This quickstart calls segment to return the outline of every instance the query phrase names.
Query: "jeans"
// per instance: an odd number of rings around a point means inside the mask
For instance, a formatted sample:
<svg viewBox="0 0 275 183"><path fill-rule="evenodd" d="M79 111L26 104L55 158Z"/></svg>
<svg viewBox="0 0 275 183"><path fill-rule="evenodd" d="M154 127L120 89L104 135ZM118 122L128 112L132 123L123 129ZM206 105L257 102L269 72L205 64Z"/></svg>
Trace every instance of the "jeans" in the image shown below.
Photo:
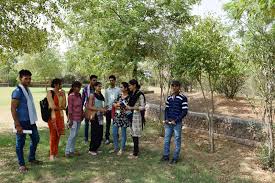
<svg viewBox="0 0 275 183"><path fill-rule="evenodd" d="M29 121L27 122L20 122L21 126L24 130L32 130L32 134L29 134L29 135L31 139L30 146L30 150L28 160L30 161L35 160L35 155L37 147L38 144L40 139L36 124L32 125L31 125ZM26 134L20 134L16 133L16 152L18 160L19 165L21 166L25 166L24 155L24 147L26 138Z"/></svg>
<svg viewBox="0 0 275 183"><path fill-rule="evenodd" d="M119 127L115 125L113 125L113 138L114 148L117 152L119 150L118 139L118 135ZM121 141L121 150L124 151L125 149L127 137L126 139L126 129L128 128L124 127L121 127L122 138Z"/></svg>
<svg viewBox="0 0 275 183"><path fill-rule="evenodd" d="M164 146L164 151L163 156L169 157L170 151L170 144L171 138L174 131L174 139L175 147L173 159L178 160L179 158L181 147L181 137L182 127L182 123L178 123L175 125L165 124L165 129Z"/></svg>
<svg viewBox="0 0 275 183"><path fill-rule="evenodd" d="M90 121L87 119L85 119L85 126L84 135L84 139L87 143L88 142L89 130L89 125Z"/></svg>
<svg viewBox="0 0 275 183"><path fill-rule="evenodd" d="M73 121L73 124L70 130L70 134L68 138L68 140L65 151L65 154L73 153L75 152L75 148L76 138L78 134L79 129L81 124L81 122Z"/></svg>
<svg viewBox="0 0 275 183"><path fill-rule="evenodd" d="M112 111L111 110L107 110L106 115L106 123L105 138L106 140L110 140L110 137L109 139L110 135L110 129L112 117Z"/></svg>

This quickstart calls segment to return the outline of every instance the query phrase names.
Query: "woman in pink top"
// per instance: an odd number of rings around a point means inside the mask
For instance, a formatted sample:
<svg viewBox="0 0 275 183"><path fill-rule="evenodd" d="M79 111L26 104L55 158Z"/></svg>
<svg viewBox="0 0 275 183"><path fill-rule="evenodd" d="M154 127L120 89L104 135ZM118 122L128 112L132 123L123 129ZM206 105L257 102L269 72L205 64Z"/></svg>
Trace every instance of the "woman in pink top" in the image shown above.
<svg viewBox="0 0 275 183"><path fill-rule="evenodd" d="M65 151L65 155L66 157L70 157L75 155L79 155L79 154L75 152L75 147L76 137L78 133L81 123L81 122L83 119L82 99L81 96L80 92L81 86L82 84L78 81L73 82L73 83L69 93L68 100L68 117L70 130L70 134L68 138L68 140Z"/></svg>

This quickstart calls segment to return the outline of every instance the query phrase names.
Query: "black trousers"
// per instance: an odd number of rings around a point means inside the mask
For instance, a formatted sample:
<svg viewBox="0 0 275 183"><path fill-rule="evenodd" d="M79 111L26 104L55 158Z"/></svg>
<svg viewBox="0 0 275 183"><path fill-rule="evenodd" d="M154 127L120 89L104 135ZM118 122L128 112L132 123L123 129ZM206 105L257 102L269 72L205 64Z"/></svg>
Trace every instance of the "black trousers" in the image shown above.
<svg viewBox="0 0 275 183"><path fill-rule="evenodd" d="M91 122L91 139L89 151L91 151L96 152L100 146L103 138L103 125L99 125L99 123L97 118L96 116L94 121L93 119Z"/></svg>
<svg viewBox="0 0 275 183"><path fill-rule="evenodd" d="M105 138L106 140L110 140L110 129L112 117L112 111L111 110L107 110L106 115L106 123Z"/></svg>
<svg viewBox="0 0 275 183"><path fill-rule="evenodd" d="M134 156L138 156L139 150L139 137L132 137L133 139L134 147L133 154Z"/></svg>

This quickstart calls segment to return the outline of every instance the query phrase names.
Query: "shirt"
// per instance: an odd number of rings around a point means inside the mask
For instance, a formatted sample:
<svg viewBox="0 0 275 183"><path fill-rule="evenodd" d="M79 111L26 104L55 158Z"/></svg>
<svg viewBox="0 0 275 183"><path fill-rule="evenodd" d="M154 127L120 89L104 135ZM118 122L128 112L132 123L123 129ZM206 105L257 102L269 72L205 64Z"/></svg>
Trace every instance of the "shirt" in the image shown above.
<svg viewBox="0 0 275 183"><path fill-rule="evenodd" d="M19 122L28 121L30 120L29 115L27 103L27 100L23 93L23 92L18 86L12 93L12 99L15 99L19 101L19 104L16 109L17 115Z"/></svg>
<svg viewBox="0 0 275 183"><path fill-rule="evenodd" d="M120 88L116 87L112 88L110 86L107 90L106 88L105 95L105 102L107 109L108 110L112 110L112 106L115 100L119 97L120 93Z"/></svg>
<svg viewBox="0 0 275 183"><path fill-rule="evenodd" d="M95 92L93 88L91 86L90 89L90 95L89 94L88 91L88 86L90 85L86 85L83 89L82 94L82 105L84 106L86 103L89 97L89 96L94 93Z"/></svg>
<svg viewBox="0 0 275 183"><path fill-rule="evenodd" d="M81 95L79 94L75 94L74 92L72 93L68 96L68 112L69 120L74 121L81 122L83 114L82 102Z"/></svg>
<svg viewBox="0 0 275 183"><path fill-rule="evenodd" d="M165 120L175 120L176 123L182 122L182 119L187 115L188 109L188 104L187 97L182 94L177 94L176 96L172 95L167 98L165 112Z"/></svg>

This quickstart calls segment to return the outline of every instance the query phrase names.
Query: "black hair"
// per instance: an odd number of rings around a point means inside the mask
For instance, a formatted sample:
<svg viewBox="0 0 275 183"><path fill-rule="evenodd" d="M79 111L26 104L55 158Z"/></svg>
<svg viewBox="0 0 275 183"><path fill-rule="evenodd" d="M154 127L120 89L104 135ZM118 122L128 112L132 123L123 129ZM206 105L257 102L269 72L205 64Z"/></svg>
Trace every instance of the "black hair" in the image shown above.
<svg viewBox="0 0 275 183"><path fill-rule="evenodd" d="M100 82L96 82L94 85L94 87L99 86L97 85L102 85L102 83Z"/></svg>
<svg viewBox="0 0 275 183"><path fill-rule="evenodd" d="M61 85L62 84L62 80L58 78L54 78L56 79L53 79L51 83L51 87L54 88L56 84L57 86L58 84Z"/></svg>
<svg viewBox="0 0 275 183"><path fill-rule="evenodd" d="M134 85L136 85L136 88L139 90L141 86L139 84L137 80L133 79L129 81L129 84Z"/></svg>
<svg viewBox="0 0 275 183"><path fill-rule="evenodd" d="M121 85L125 88L127 89L128 93L130 92L129 88L129 84L126 82L121 82Z"/></svg>
<svg viewBox="0 0 275 183"><path fill-rule="evenodd" d="M94 77L95 78L97 79L98 77L95 75L91 75L90 78L91 81Z"/></svg>
<svg viewBox="0 0 275 183"><path fill-rule="evenodd" d="M109 78L110 79L114 79L116 82L116 77L114 75L110 75Z"/></svg>
<svg viewBox="0 0 275 183"><path fill-rule="evenodd" d="M32 76L32 74L29 70L25 70L23 69L19 71L19 78L21 78L25 76Z"/></svg>
<svg viewBox="0 0 275 183"><path fill-rule="evenodd" d="M171 82L171 86L179 86L180 88L181 84L180 81L176 80L174 80Z"/></svg>
<svg viewBox="0 0 275 183"><path fill-rule="evenodd" d="M82 85L81 82L77 81L74 81L71 86L71 88L68 94L69 95L73 92L74 88L77 88L75 87L80 88L81 88Z"/></svg>

